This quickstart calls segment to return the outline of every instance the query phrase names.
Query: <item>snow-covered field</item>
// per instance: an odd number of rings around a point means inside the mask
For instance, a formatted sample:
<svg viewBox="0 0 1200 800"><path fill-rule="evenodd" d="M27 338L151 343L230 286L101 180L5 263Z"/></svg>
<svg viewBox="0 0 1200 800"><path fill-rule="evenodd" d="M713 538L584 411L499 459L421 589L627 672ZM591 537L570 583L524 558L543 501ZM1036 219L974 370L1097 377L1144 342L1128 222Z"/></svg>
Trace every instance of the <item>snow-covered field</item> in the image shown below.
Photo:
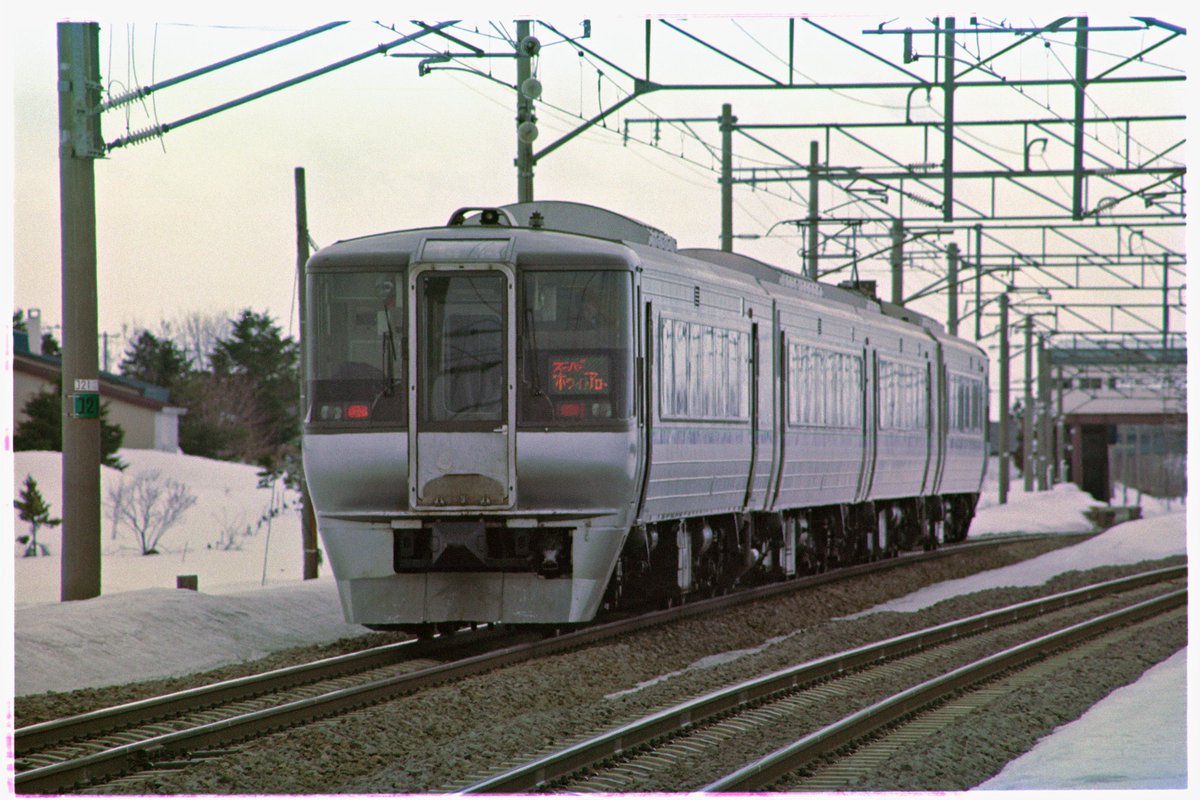
<svg viewBox="0 0 1200 800"><path fill-rule="evenodd" d="M319 580L302 581L302 552L296 495L258 487L254 467L153 451L123 450L119 455L129 466L125 473L102 469L102 497L120 482L152 469L187 484L198 501L163 538L158 555L141 556L127 523L115 527L108 509L102 514L102 597L60 604L60 528L44 529L38 536L51 555L21 558L24 548L14 543L12 615L7 615L16 657L6 680L6 695L66 690L188 673L265 655L279 649L360 634L365 629L344 623L334 582L325 567ZM1105 712L1106 700L1084 719L1063 728L1061 736L1085 737L1091 758L1081 760L1071 745L1055 745L1058 734L981 788L1098 789L1186 787L1186 750L1181 709L1186 695L1185 659L1180 656L1110 698L1118 711ZM945 597L995 586L1036 584L1067 570L1165 557L1186 552L1186 510L1146 499L1142 511L1148 519L1119 526L1082 544L1045 555L1031 562L928 588L880 607L907 610L927 606ZM998 506L994 460L970 535L977 537L1017 531L1078 532L1090 529L1082 513L1096 501L1069 484L1049 492L1024 494L1018 477L1011 481L1008 505ZM56 453L15 453L12 489L15 497L28 474L34 476L54 515L62 512L60 456ZM177 575L197 575L200 592L176 590ZM1100 755L1103 742L1120 744L1118 754ZM1120 730L1120 739L1102 733L1114 723ZM13 513L17 534L28 529ZM272 507L282 509L267 521Z"/></svg>

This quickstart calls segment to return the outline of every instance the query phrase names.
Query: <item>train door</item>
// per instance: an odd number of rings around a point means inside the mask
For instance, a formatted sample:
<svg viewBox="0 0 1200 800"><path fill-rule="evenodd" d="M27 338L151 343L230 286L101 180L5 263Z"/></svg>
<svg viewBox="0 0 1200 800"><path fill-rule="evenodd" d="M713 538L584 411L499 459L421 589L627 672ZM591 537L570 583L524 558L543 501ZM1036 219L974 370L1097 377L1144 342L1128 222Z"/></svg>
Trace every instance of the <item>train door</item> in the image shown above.
<svg viewBox="0 0 1200 800"><path fill-rule="evenodd" d="M948 414L949 385L947 368L945 362L945 353L942 345L939 341L935 346L934 380L935 384L933 392L936 402L932 417L933 422L936 427L933 445L935 456L934 476L933 483L929 490L929 494L940 494L942 478L946 464L949 419Z"/></svg>
<svg viewBox="0 0 1200 800"><path fill-rule="evenodd" d="M515 283L512 268L502 264L424 264L411 269L409 285L409 393L409 501L414 509L504 509L515 505L515 336L514 319Z"/></svg>
<svg viewBox="0 0 1200 800"><path fill-rule="evenodd" d="M751 508L754 501L754 490L758 472L757 465L758 456L759 398L760 387L759 380L759 323L753 322L751 327L748 357L749 361L748 380L749 380L750 446L749 468L747 478L746 492L743 501L743 508Z"/></svg>
<svg viewBox="0 0 1200 800"><path fill-rule="evenodd" d="M933 362L927 362L925 372L925 383L924 387L926 414L923 423L925 427L925 446L926 450L921 495L927 495L933 492L938 454L936 450L937 437L936 432L937 423L936 418L937 413L935 401L936 395L936 377L934 373L934 366Z"/></svg>
<svg viewBox="0 0 1200 800"><path fill-rule="evenodd" d="M654 328L655 322L652 302L641 303L641 288L637 287L637 305L645 314L641 320L639 354L636 363L640 390L638 394L638 417L642 432L641 462L638 466L638 515L639 519L645 506L652 458L654 416L656 407L657 381Z"/></svg>
<svg viewBox="0 0 1200 800"><path fill-rule="evenodd" d="M862 445L860 482L856 501L861 502L869 498L874 479L878 447L877 425L879 406L879 365L877 351L865 349L862 351L863 367L861 388L862 402L861 411L862 415L861 436Z"/></svg>

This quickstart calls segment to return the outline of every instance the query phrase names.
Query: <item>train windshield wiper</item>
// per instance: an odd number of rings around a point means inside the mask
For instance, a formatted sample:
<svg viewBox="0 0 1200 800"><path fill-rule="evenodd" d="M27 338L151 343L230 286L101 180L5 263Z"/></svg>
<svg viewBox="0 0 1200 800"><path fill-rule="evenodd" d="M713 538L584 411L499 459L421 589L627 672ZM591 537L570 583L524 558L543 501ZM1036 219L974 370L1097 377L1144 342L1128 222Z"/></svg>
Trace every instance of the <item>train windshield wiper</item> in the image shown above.
<svg viewBox="0 0 1200 800"><path fill-rule="evenodd" d="M536 328L532 308L526 308L524 318L525 335L523 348L526 354L526 361L531 363L532 378L531 385L531 396L543 399L549 408L552 418L554 414L554 404L550 397L544 391L541 384L539 359L541 354L537 347Z"/></svg>
<svg viewBox="0 0 1200 800"><path fill-rule="evenodd" d="M384 376L384 386L371 403L372 408L382 397L390 397L394 395L396 387L399 383L395 374L395 363L397 352L394 334L386 304L383 309L386 326L385 332L381 335L382 365L381 371Z"/></svg>
<svg viewBox="0 0 1200 800"><path fill-rule="evenodd" d="M525 314L525 337L527 361L532 362L532 392L534 396L545 396L540 383L540 370L538 365L536 335L534 326L532 309L527 308Z"/></svg>

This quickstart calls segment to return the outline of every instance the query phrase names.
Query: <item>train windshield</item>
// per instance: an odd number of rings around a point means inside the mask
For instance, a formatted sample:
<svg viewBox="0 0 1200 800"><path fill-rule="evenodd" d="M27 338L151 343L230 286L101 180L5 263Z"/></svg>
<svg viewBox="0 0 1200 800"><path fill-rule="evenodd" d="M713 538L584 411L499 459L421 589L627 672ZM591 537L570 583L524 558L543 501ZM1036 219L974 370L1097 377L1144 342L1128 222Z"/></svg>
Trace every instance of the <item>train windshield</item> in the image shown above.
<svg viewBox="0 0 1200 800"><path fill-rule="evenodd" d="M362 426L379 425L391 427L404 426L407 421L405 382L407 366L404 342L404 272L360 272L350 273L317 274L313 276L307 303L309 309L308 352L309 367L308 404L307 422Z"/></svg>
<svg viewBox="0 0 1200 800"><path fill-rule="evenodd" d="M518 421L530 424L570 424L626 419L633 415L632 356L632 274L614 271L527 271L522 274L518 328L520 335L520 386L518 398Z"/></svg>
<svg viewBox="0 0 1200 800"><path fill-rule="evenodd" d="M421 355L418 359L418 414L422 421L436 423L456 422L500 423L506 421L505 318L506 278L499 272L488 273L433 273L422 276L417 324Z"/></svg>

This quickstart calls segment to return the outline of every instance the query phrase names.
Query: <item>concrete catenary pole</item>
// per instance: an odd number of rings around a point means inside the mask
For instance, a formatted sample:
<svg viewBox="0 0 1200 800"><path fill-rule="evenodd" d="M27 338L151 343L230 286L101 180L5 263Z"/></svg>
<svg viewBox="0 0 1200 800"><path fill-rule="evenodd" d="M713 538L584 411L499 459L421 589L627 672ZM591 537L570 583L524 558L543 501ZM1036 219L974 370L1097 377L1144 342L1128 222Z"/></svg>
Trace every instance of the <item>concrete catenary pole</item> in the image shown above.
<svg viewBox="0 0 1200 800"><path fill-rule="evenodd" d="M534 186L533 139L536 135L535 118L532 98L521 90L532 75L531 54L527 46L531 35L531 24L529 20L519 20L516 24L517 53L516 57L517 77L517 153L516 164L518 175L518 202L532 202L534 198Z"/></svg>
<svg viewBox="0 0 1200 800"><path fill-rule="evenodd" d="M809 175L809 211L807 221L807 273L809 278L815 281L819 277L818 258L819 183L818 173L819 169L819 143L813 140L810 144Z"/></svg>
<svg viewBox="0 0 1200 800"><path fill-rule="evenodd" d="M733 229L733 205L732 194L733 190L732 167L732 134L736 118L732 115L731 104L723 104L720 120L720 127L722 139L721 198L721 251L732 252Z"/></svg>
<svg viewBox="0 0 1200 800"><path fill-rule="evenodd" d="M982 249L982 225L977 223L974 227L975 235L975 302L976 309L975 318L975 333L974 338L978 343L982 338L982 276L983 272Z"/></svg>
<svg viewBox="0 0 1200 800"><path fill-rule="evenodd" d="M947 247L947 296L948 300L947 331L951 336L958 336L958 272L959 252L958 243L952 242Z"/></svg>
<svg viewBox="0 0 1200 800"><path fill-rule="evenodd" d="M1053 438L1051 396L1051 371L1049 353L1047 349L1044 336L1039 336L1037 340L1038 374L1038 491L1045 491L1049 489L1049 476L1053 454L1053 448L1051 444Z"/></svg>
<svg viewBox="0 0 1200 800"><path fill-rule="evenodd" d="M1000 294L999 345L999 443L998 447L999 463L999 504L1007 504L1009 488L1009 476L1010 412L1011 408L1010 389L1010 349L1008 320L1009 316L1009 299L1007 294Z"/></svg>
<svg viewBox="0 0 1200 800"><path fill-rule="evenodd" d="M1067 476L1065 462L1065 426L1064 403L1064 382L1062 366L1057 366L1056 372L1055 390L1056 389L1055 440L1054 472L1053 479L1055 483L1066 482Z"/></svg>
<svg viewBox="0 0 1200 800"><path fill-rule="evenodd" d="M99 118L100 94L98 23L61 23L57 25L58 62L61 264L63 337L62 348L62 447L63 521L60 595L63 602L97 597L101 593L100 480L101 440L98 353L98 299L94 159L104 154Z"/></svg>
<svg viewBox="0 0 1200 800"><path fill-rule="evenodd" d="M1024 488L1027 493L1034 491L1034 475L1035 471L1033 442L1034 434L1033 363L1035 356L1033 342L1033 317L1026 316L1024 322L1025 357L1024 372L1023 421L1022 429L1023 437L1022 460L1023 466Z"/></svg>
<svg viewBox="0 0 1200 800"><path fill-rule="evenodd" d="M896 305L903 305L903 258L904 228L903 221L898 218L893 220L891 232L891 247L890 256L891 278L891 302Z"/></svg>
<svg viewBox="0 0 1200 800"><path fill-rule="evenodd" d="M1169 349L1170 335L1170 304L1169 300L1170 284L1170 267L1168 254L1164 253L1163 258L1162 314L1162 348L1164 351L1163 358L1167 357L1165 351Z"/></svg>

